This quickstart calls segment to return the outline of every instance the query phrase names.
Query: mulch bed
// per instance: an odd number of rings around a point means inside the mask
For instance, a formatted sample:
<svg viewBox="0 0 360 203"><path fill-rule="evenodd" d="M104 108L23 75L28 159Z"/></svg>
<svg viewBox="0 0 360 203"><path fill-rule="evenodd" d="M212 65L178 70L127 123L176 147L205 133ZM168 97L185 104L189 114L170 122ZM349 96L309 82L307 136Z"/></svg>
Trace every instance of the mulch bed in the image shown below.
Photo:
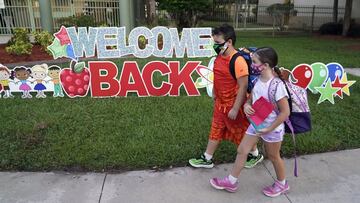
<svg viewBox="0 0 360 203"><path fill-rule="evenodd" d="M17 63L37 61L50 60L51 60L54 58L48 54L41 46L37 45L35 45L33 46L31 55L20 55L20 56L7 53L5 50L6 44L1 44L0 47L0 63L3 64Z"/></svg>

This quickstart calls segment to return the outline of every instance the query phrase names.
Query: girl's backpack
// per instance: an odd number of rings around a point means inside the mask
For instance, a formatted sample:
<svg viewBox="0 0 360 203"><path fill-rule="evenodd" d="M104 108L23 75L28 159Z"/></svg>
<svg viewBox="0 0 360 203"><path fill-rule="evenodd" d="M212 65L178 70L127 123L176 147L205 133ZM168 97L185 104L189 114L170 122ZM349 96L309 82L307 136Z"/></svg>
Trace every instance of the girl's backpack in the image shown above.
<svg viewBox="0 0 360 203"><path fill-rule="evenodd" d="M299 134L311 131L311 118L310 109L308 103L307 94L306 89L300 87L282 79L278 77L274 77L270 83L268 91L269 100L275 105L276 112L278 113L275 97L276 91L280 83L284 83L289 96L288 101L290 109L290 115L285 122L285 132L291 134L293 139L294 144L295 166L294 171L294 175L297 176L297 170L296 149L295 134Z"/></svg>

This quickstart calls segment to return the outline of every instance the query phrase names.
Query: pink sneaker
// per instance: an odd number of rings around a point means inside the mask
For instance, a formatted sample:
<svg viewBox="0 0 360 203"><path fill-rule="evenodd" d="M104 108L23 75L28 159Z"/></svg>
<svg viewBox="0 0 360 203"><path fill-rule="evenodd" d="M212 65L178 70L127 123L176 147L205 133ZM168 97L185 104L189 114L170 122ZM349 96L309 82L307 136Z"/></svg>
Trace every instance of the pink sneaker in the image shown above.
<svg viewBox="0 0 360 203"><path fill-rule="evenodd" d="M279 181L275 181L275 183L271 186L265 187L263 190L264 195L268 196L269 197L275 197L285 193L288 191L289 191L290 188L287 181L286 181L285 185L282 185Z"/></svg>
<svg viewBox="0 0 360 203"><path fill-rule="evenodd" d="M223 178L214 178L210 179L210 184L215 188L221 190L225 190L229 192L236 192L236 191L238 188L238 182L231 184L230 179L229 181L228 176L227 176Z"/></svg>

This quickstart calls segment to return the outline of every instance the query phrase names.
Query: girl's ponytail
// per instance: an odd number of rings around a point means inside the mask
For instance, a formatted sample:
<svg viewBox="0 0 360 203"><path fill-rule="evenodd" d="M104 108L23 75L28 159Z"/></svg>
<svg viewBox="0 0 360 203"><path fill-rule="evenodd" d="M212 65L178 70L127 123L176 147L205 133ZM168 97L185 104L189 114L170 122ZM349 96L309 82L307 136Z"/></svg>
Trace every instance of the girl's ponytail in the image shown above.
<svg viewBox="0 0 360 203"><path fill-rule="evenodd" d="M16 79L15 78L16 72L15 70L12 70L10 74L10 77L8 77L12 80Z"/></svg>
<svg viewBox="0 0 360 203"><path fill-rule="evenodd" d="M278 77L282 79L282 77L283 77L280 69L277 65L276 67L275 65L274 70Z"/></svg>

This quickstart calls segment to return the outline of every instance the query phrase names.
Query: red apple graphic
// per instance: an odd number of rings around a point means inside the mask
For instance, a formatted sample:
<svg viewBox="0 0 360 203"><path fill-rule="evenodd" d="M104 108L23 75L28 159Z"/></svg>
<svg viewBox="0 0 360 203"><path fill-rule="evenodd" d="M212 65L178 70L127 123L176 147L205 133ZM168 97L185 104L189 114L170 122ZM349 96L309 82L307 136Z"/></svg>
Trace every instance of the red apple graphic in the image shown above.
<svg viewBox="0 0 360 203"><path fill-rule="evenodd" d="M60 75L60 80L65 91L67 95L71 98L79 97L83 97L87 95L89 88L90 78L90 74L89 70L85 67L85 62L77 63L73 61L69 64L71 68L65 68L61 70Z"/></svg>

